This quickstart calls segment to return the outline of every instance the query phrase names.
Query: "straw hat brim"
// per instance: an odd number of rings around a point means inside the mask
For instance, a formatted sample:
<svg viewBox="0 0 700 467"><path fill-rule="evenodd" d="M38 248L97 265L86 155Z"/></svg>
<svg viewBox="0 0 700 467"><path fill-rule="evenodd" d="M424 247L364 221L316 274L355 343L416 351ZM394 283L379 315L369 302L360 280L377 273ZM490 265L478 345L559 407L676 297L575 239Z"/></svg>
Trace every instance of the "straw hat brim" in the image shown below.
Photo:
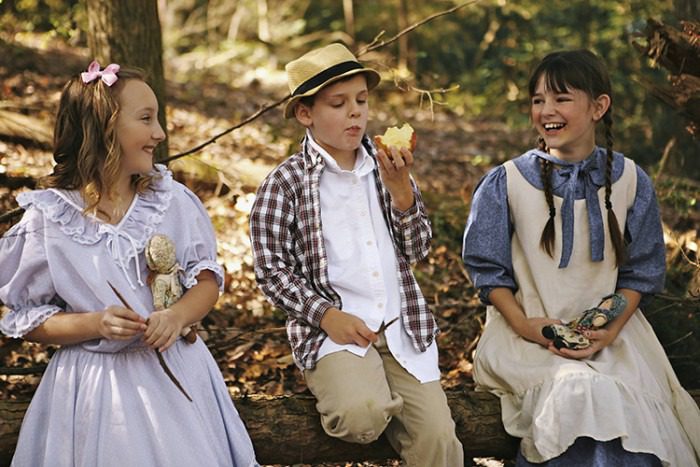
<svg viewBox="0 0 700 467"><path fill-rule="evenodd" d="M380 74L376 71L370 68L360 68L358 69L354 69L333 77L327 80L321 84L301 94L296 95L290 98L285 105L284 114L285 118L290 118L294 116L294 109L296 105L301 98L313 95L322 89L322 88L346 77L362 73L366 74L367 82L367 86L368 90L371 90L377 86L381 79Z"/></svg>

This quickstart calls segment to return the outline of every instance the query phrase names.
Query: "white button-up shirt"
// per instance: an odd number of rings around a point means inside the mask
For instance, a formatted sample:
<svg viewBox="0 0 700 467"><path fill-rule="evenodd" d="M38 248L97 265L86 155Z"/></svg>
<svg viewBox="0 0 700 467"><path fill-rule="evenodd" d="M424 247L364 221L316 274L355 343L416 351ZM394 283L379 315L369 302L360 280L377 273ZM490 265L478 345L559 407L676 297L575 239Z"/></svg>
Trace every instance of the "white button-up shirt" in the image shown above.
<svg viewBox="0 0 700 467"><path fill-rule="evenodd" d="M360 145L353 170L344 170L307 132L310 143L323 156L326 167L320 179L320 193L322 232L328 263L328 273L331 287L341 296L344 311L362 319L371 330L377 331L382 322L388 322L399 316L401 304L397 262L394 246L381 210L373 177L376 162ZM416 351L399 320L386 328L385 335L388 348L397 361L410 373L423 383L438 380L440 376L438 364L437 345L433 342L425 352ZM350 344L340 345L328 338L324 340L318 354L317 360L330 353L345 350L364 357L369 348Z"/></svg>

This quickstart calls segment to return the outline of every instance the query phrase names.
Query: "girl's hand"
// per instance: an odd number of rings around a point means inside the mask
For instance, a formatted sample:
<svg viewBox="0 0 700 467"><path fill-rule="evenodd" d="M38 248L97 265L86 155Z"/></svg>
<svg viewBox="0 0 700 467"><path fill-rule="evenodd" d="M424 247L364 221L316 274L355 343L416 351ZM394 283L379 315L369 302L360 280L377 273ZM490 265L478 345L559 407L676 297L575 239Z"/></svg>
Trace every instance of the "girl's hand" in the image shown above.
<svg viewBox="0 0 700 467"><path fill-rule="evenodd" d="M361 319L355 316L335 308L330 308L325 312L320 324L321 329L326 332L333 342L340 344L354 344L362 347L366 347L371 343L377 342L378 335L371 331Z"/></svg>
<svg viewBox="0 0 700 467"><path fill-rule="evenodd" d="M391 147L391 157L383 150L379 149L377 152L377 157L381 178L391 195L393 204L395 208L401 211L405 211L412 207L414 203L414 198L413 189L410 179L410 170L414 163L414 159L412 154L408 149Z"/></svg>
<svg viewBox="0 0 700 467"><path fill-rule="evenodd" d="M179 314L168 307L167 309L156 311L151 314L147 322L147 328L144 334L144 341L151 347L163 352L169 348L176 340L180 334L185 324L183 323Z"/></svg>
<svg viewBox="0 0 700 467"><path fill-rule="evenodd" d="M580 360L581 359L589 358L612 343L617 336L617 334L607 329L603 328L603 329L584 331L584 336L588 338L591 344L585 349L576 350L563 348L561 349L556 349L553 344L549 346L549 350L558 355L567 358Z"/></svg>
<svg viewBox="0 0 700 467"><path fill-rule="evenodd" d="M546 326L552 324L561 324L561 320L541 317L535 318L526 318L521 325L516 331L519 335L525 339L538 344L546 348L553 346L552 341L546 338L542 333L542 329Z"/></svg>
<svg viewBox="0 0 700 467"><path fill-rule="evenodd" d="M145 319L130 309L119 306L110 306L104 310L100 317L98 324L98 331L101 336L107 339L120 340L127 340L145 331L147 327Z"/></svg>

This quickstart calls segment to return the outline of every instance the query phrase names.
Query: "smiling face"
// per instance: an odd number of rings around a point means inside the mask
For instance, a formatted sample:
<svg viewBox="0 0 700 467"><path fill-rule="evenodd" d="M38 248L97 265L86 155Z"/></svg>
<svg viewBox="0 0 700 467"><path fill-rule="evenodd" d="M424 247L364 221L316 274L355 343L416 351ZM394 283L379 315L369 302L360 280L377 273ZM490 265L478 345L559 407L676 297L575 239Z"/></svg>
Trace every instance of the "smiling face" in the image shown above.
<svg viewBox="0 0 700 467"><path fill-rule="evenodd" d="M153 152L157 144L164 140L165 135L157 119L158 103L155 95L149 86L143 81L133 79L127 81L118 96L118 100L120 108L115 128L121 152L121 175L130 176L136 174L145 174L153 168Z"/></svg>
<svg viewBox="0 0 700 467"><path fill-rule="evenodd" d="M339 160L353 159L365 132L368 118L368 91L366 77L362 74L358 74L350 78L334 83L320 90L316 95L312 106L308 106L302 103L298 104L295 110L295 114L300 123L309 129L317 143L321 146L333 157Z"/></svg>
<svg viewBox="0 0 700 467"><path fill-rule="evenodd" d="M533 124L538 132L544 139L549 152L556 157L563 160L576 161L585 159L593 150L595 146L595 126L609 108L610 102L609 96L603 94L594 100L585 92L568 86L564 89L556 90L549 85L545 75L541 75L538 81L531 99L531 117Z"/></svg>

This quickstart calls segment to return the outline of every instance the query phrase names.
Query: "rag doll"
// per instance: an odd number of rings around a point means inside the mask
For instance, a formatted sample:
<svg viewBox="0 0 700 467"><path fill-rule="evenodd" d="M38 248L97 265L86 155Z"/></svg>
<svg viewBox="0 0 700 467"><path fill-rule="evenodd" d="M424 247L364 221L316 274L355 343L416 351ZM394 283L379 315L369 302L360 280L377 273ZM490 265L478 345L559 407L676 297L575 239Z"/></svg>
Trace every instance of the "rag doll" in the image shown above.
<svg viewBox="0 0 700 467"><path fill-rule="evenodd" d="M627 301L624 295L616 293L603 297L598 306L585 310L580 317L567 323L561 324L554 324L546 326L542 329L542 334L547 338L553 341L554 345L557 349L566 348L576 350L587 348L590 344L590 340L583 335L584 331L589 330L595 330L603 327L618 316L626 307Z"/></svg>
<svg viewBox="0 0 700 467"><path fill-rule="evenodd" d="M154 234L147 243L145 253L147 265L150 270L148 280L152 292L155 310L162 310L171 306L182 296L183 292L179 276L182 269L177 262L174 242L164 234ZM187 342L192 343L196 341L197 336L194 326L183 328L181 334Z"/></svg>

